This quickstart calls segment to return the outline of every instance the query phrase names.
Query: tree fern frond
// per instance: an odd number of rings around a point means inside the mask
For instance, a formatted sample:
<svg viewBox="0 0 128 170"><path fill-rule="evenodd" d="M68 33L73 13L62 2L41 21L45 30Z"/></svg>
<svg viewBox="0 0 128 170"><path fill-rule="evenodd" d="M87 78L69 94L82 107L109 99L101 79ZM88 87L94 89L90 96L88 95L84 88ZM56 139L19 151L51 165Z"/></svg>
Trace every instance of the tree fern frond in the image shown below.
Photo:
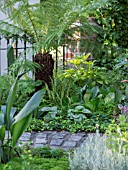
<svg viewBox="0 0 128 170"><path fill-rule="evenodd" d="M43 47L44 51L48 51L53 48L55 48L60 45L67 41L69 43L70 39L63 39L63 35L66 35L68 37L72 37L74 33L75 34L80 35L77 32L79 31L84 34L86 33L88 37L93 34L97 32L95 27L93 25L89 24L88 17L91 12L92 9L94 9L94 5L92 6L93 1L94 2L99 2L99 3L103 0L85 0L87 1L79 0L48 0L33 4L33 5L29 4L28 0L22 0L24 1L18 0L1 0L1 2L4 2L2 6L5 8L1 9L7 13L10 20L14 25L29 36L33 41L35 43L34 46L36 48L40 51ZM14 29L10 29L8 33L14 33ZM77 21L81 23L80 25L75 24ZM8 31L6 26L6 28L2 31L7 30L4 32ZM21 33L17 31L16 33L22 34ZM2 26L0 26L1 31L2 30Z"/></svg>
<svg viewBox="0 0 128 170"><path fill-rule="evenodd" d="M5 35L9 34L12 35L19 35L20 36L21 35L22 36L24 32L23 31L23 30L16 26L5 21L1 20L0 21L0 29L4 34Z"/></svg>

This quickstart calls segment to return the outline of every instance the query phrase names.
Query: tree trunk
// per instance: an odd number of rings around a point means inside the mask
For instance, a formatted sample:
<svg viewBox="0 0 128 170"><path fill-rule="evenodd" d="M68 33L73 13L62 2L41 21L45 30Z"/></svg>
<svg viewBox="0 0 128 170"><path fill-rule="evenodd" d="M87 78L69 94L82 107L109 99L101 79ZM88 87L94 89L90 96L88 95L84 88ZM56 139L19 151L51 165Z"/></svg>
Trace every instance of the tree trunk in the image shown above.
<svg viewBox="0 0 128 170"><path fill-rule="evenodd" d="M42 54L43 53L39 53L35 55L34 60L34 61L40 65L41 69L36 69L35 76L35 81L40 80L42 81L42 85L37 87L36 90L40 90L45 83L48 85L49 89L53 88L52 87L53 70L54 68L54 61L51 54L48 53Z"/></svg>

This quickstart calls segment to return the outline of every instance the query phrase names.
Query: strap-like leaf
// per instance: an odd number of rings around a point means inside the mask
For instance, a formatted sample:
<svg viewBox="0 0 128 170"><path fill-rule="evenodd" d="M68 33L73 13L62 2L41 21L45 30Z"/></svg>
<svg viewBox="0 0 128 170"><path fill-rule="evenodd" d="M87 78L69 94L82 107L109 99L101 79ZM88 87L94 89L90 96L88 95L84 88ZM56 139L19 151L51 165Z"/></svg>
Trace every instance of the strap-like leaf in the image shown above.
<svg viewBox="0 0 128 170"><path fill-rule="evenodd" d="M6 129L4 125L2 126L0 126L0 140L3 142L4 141Z"/></svg>
<svg viewBox="0 0 128 170"><path fill-rule="evenodd" d="M18 123L13 124L13 125L11 128L12 144L13 148L16 144L18 140L24 132L30 123L31 122L32 114L30 114L28 115L22 119L17 122Z"/></svg>
<svg viewBox="0 0 128 170"><path fill-rule="evenodd" d="M17 123L19 121L27 116L31 113L33 112L33 110L37 108L41 102L42 98L45 93L45 92L44 88L43 90L41 90L35 93L32 97L22 109L14 118L14 120L13 124Z"/></svg>
<svg viewBox="0 0 128 170"><path fill-rule="evenodd" d="M16 92L18 80L18 77L17 77L14 82L11 88L7 99L6 106L6 112L5 119L5 123L7 127L7 130L11 129L10 128L10 113L13 103Z"/></svg>
<svg viewBox="0 0 128 170"><path fill-rule="evenodd" d="M4 114L2 112L0 115L0 127L4 125Z"/></svg>

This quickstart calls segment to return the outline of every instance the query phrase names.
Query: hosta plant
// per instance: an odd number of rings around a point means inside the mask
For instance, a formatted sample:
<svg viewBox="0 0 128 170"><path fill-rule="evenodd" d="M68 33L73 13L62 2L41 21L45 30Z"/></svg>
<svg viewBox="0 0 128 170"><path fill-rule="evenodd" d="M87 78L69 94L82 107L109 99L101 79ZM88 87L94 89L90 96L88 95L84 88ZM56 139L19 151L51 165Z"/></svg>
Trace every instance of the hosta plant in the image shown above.
<svg viewBox="0 0 128 170"><path fill-rule="evenodd" d="M88 136L85 143L79 148L76 150L75 150L73 155L70 155L69 161L71 170L111 170L124 170L128 169L128 158L125 154L125 152L121 153L114 150L108 149L107 144L107 138L104 136L100 136L100 135L97 131L97 134Z"/></svg>
<svg viewBox="0 0 128 170"><path fill-rule="evenodd" d="M41 90L35 93L22 109L21 109L19 113L16 113L16 108L12 107L13 106L13 102L15 98L18 81L24 74L23 72L23 74L19 74L16 78L10 90L6 103L6 105L1 107L0 118L0 162L4 163L8 161L9 161L11 155L11 151L14 149L17 142L20 137L26 129L31 121L32 115L33 110L37 108L39 105L42 99L42 97L45 92L44 90ZM5 141L5 135L7 132L7 137Z"/></svg>

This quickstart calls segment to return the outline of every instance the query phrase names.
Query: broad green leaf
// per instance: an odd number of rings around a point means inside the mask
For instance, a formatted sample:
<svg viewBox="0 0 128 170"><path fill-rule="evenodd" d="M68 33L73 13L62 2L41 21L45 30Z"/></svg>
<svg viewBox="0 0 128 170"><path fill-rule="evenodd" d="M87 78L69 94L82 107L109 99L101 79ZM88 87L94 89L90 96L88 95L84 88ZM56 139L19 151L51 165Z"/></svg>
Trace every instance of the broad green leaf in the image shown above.
<svg viewBox="0 0 128 170"><path fill-rule="evenodd" d="M1 113L0 116L0 140L3 141L4 141L5 133L6 129L4 123L4 113Z"/></svg>
<svg viewBox="0 0 128 170"><path fill-rule="evenodd" d="M123 96L122 91L117 89L116 92L116 100L117 102L121 101L122 97Z"/></svg>
<svg viewBox="0 0 128 170"><path fill-rule="evenodd" d="M13 64L15 60L14 51L13 47L10 45L7 47L7 55L8 63L8 67L12 65Z"/></svg>
<svg viewBox="0 0 128 170"><path fill-rule="evenodd" d="M91 89L92 94L91 98L93 99L93 98L97 97L97 96L99 92L100 91L98 86L94 87Z"/></svg>
<svg viewBox="0 0 128 170"><path fill-rule="evenodd" d="M74 109L69 109L68 112L68 114L74 113Z"/></svg>
<svg viewBox="0 0 128 170"><path fill-rule="evenodd" d="M6 114L6 105L1 105L1 109L2 113Z"/></svg>
<svg viewBox="0 0 128 170"><path fill-rule="evenodd" d="M57 111L57 107L55 106L51 107L44 107L39 110L43 112L53 111Z"/></svg>
<svg viewBox="0 0 128 170"><path fill-rule="evenodd" d="M11 107L10 114L10 122L12 122L13 117L16 112L16 108L15 107ZM6 112L6 105L2 105L1 108L2 114L3 112L5 116Z"/></svg>
<svg viewBox="0 0 128 170"><path fill-rule="evenodd" d="M108 103L113 103L115 100L115 93L113 92L112 92L108 93L108 94L105 98L104 100L106 105Z"/></svg>
<svg viewBox="0 0 128 170"><path fill-rule="evenodd" d="M100 84L103 84L103 81L99 80L96 81Z"/></svg>
<svg viewBox="0 0 128 170"><path fill-rule="evenodd" d="M9 124L10 120L10 112L12 107L16 92L18 80L18 77L17 77L14 82L10 90L7 100L6 104L6 108L5 123L6 124L8 131L10 127L10 122Z"/></svg>
<svg viewBox="0 0 128 170"><path fill-rule="evenodd" d="M32 117L32 114L28 114L27 116L22 119L21 119L17 122L11 126L11 129L12 143L13 148L16 144L18 140L24 132L29 125L31 121Z"/></svg>
<svg viewBox="0 0 128 170"><path fill-rule="evenodd" d="M18 81L26 72L20 74L18 74L9 92L9 93L6 104L6 108L5 123L7 127L7 130L9 130L10 126L10 122L9 124L10 120L10 114L13 103L16 93L16 92Z"/></svg>
<svg viewBox="0 0 128 170"><path fill-rule="evenodd" d="M75 111L82 111L84 108L84 106L76 106L75 109Z"/></svg>
<svg viewBox="0 0 128 170"><path fill-rule="evenodd" d="M0 164L2 160L4 154L3 153L3 147L1 147L1 140L0 143Z"/></svg>
<svg viewBox="0 0 128 170"><path fill-rule="evenodd" d="M87 102L85 101L84 105L92 111L94 111L95 108L94 107L92 103L91 102Z"/></svg>
<svg viewBox="0 0 128 170"><path fill-rule="evenodd" d="M3 141L4 141L6 129L4 124L3 126L0 126L0 140Z"/></svg>
<svg viewBox="0 0 128 170"><path fill-rule="evenodd" d="M91 113L91 111L87 109L83 109L82 112L85 113Z"/></svg>
<svg viewBox="0 0 128 170"><path fill-rule="evenodd" d="M13 124L14 124L27 116L35 110L33 109L36 109L39 105L41 102L42 98L45 93L45 92L44 88L43 90L41 90L35 93L31 98L21 110L14 118L13 121L14 121Z"/></svg>
<svg viewBox="0 0 128 170"><path fill-rule="evenodd" d="M4 124L4 114L2 112L0 115L0 126L1 128Z"/></svg>
<svg viewBox="0 0 128 170"><path fill-rule="evenodd" d="M91 94L90 92L86 92L84 95L84 101L87 102L90 100Z"/></svg>
<svg viewBox="0 0 128 170"><path fill-rule="evenodd" d="M86 85L80 89L80 92L82 92L86 91L87 85Z"/></svg>

